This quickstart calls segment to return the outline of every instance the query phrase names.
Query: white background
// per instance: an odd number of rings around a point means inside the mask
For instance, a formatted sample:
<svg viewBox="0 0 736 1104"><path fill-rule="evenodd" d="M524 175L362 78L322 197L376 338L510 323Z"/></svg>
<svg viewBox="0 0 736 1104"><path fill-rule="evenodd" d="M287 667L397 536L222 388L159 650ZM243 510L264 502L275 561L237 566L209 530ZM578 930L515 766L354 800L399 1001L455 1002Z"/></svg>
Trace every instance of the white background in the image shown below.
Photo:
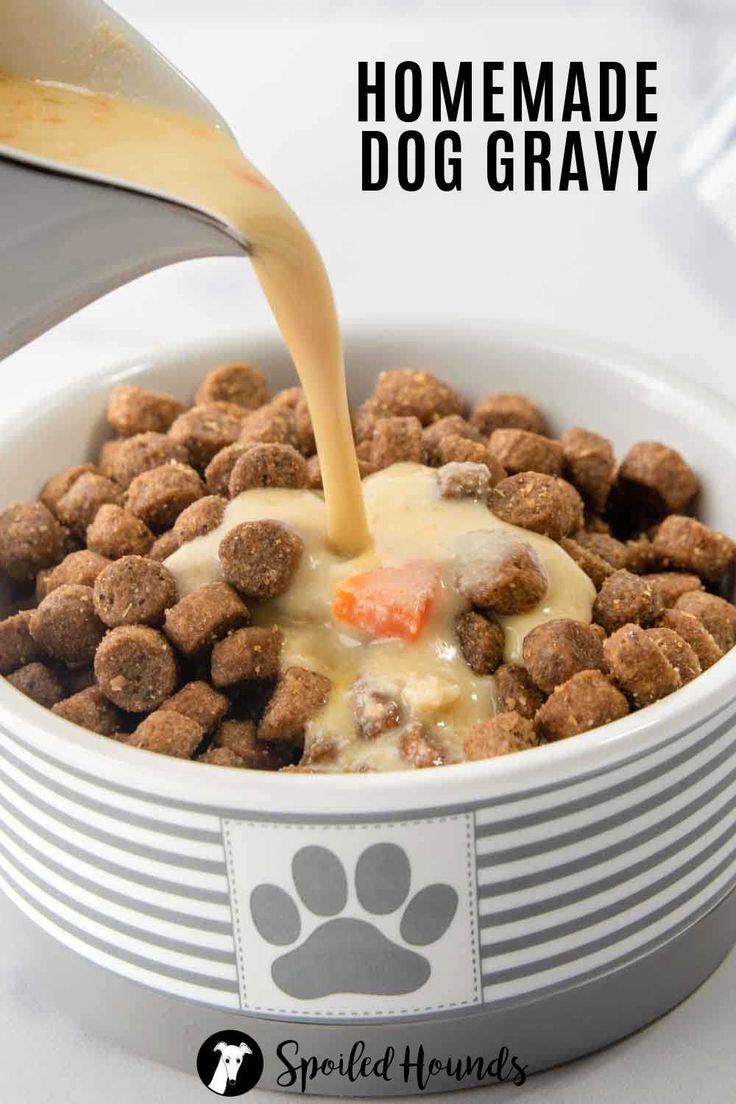
<svg viewBox="0 0 736 1104"><path fill-rule="evenodd" d="M344 321L427 316L452 318L461 332L463 317L532 320L611 339L647 352L736 399L736 325L652 230L662 192L674 177L677 144L694 116L697 103L736 52L735 0L678 0L626 3L423 0L117 0L116 6L167 53L222 110L251 159L284 191L319 241L333 278ZM462 194L360 193L355 78L357 59L446 59L657 60L660 117L650 193L489 194L478 157L469 156ZM15 419L23 406L96 364L239 323L247 330L273 327L244 261L200 261L153 274L93 305L4 364L3 417ZM0 937L0 1092L12 1104L120 1102L187 1104L212 1099L196 1080L103 1046L49 1004L36 980L29 985L21 951ZM579 1101L718 1102L733 1099L736 963L732 959L704 988L665 1020L605 1053L534 1079L525 1089L495 1090L489 1100L526 1099L574 1104ZM466 132L468 148L484 140L483 123ZM9 929L8 905L0 904L0 936Z"/></svg>

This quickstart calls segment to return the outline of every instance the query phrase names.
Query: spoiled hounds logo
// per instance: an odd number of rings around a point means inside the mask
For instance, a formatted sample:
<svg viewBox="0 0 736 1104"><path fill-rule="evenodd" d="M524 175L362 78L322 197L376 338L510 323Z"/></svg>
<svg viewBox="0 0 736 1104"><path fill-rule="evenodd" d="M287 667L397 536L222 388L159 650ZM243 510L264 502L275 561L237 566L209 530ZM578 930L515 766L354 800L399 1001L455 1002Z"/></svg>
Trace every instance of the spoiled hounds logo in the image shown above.
<svg viewBox="0 0 736 1104"><path fill-rule="evenodd" d="M197 1058L197 1071L201 1081L212 1093L224 1097L234 1097L244 1095L257 1085L263 1073L264 1059L260 1047L251 1036L237 1030L224 1030L210 1036L201 1046Z"/></svg>

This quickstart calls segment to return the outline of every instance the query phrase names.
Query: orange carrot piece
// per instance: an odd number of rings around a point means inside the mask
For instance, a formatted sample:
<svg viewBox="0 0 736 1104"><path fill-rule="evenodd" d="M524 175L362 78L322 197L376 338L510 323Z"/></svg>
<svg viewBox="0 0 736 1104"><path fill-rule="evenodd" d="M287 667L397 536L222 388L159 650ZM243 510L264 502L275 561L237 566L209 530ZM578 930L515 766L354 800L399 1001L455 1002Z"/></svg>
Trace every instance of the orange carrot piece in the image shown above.
<svg viewBox="0 0 736 1104"><path fill-rule="evenodd" d="M336 588L333 603L333 614L336 619L347 622L373 636L380 637L397 637L413 640L420 634L430 614L440 581L440 570L436 564L419 561L397 566L378 567L368 572L346 578Z"/></svg>

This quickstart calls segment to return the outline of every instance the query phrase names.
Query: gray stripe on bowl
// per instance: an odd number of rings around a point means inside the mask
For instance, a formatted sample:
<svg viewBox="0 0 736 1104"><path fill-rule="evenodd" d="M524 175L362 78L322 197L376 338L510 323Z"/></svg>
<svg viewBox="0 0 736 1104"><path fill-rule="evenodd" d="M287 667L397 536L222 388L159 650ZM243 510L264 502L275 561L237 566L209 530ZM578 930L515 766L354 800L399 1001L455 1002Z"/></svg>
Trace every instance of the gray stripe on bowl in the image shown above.
<svg viewBox="0 0 736 1104"><path fill-rule="evenodd" d="M620 898L615 902L579 916L572 920L546 927L536 932L504 940L481 943L481 955L501 955L546 943L563 936L576 933L601 922L607 921L654 896L659 892L674 885L704 862L727 846L729 842L734 845L734 828L730 827L702 850L677 867L633 893Z"/></svg>
<svg viewBox="0 0 736 1104"><path fill-rule="evenodd" d="M112 903L134 910L144 908L147 916L212 934L220 934L232 936L232 923L192 913L187 913L157 905L138 896L130 896L110 888L90 879L52 859L29 842L28 838L20 838L6 822L2 827L2 832L11 839L16 848L46 868L53 874ZM136 887L131 886L131 891Z"/></svg>
<svg viewBox="0 0 736 1104"><path fill-rule="evenodd" d="M545 898L523 906L482 914L479 919L479 927L484 928L496 925L520 921L543 915L570 904L574 904L611 889L660 865L687 847L719 823L722 819L736 808L736 795L724 806L720 806L706 821L697 824L687 833L663 848L612 875L606 876L579 888ZM724 838L735 831L730 827L724 834ZM629 849L631 841L627 840L622 852Z"/></svg>
<svg viewBox="0 0 736 1104"><path fill-rule="evenodd" d="M569 802L560 804L549 809L492 823L478 825L476 831L476 839L483 839L541 825L600 805L621 796L625 796L664 776L690 760L693 754L693 748L686 748L677 754L643 772L633 780L627 779L605 790L581 797ZM698 744L697 751L704 750L713 745L736 721L736 716L729 721L725 721L708 732Z"/></svg>
<svg viewBox="0 0 736 1104"><path fill-rule="evenodd" d="M96 841L107 845L118 851L131 854L167 865L200 872L206 874L225 875L224 857L222 861L191 857L144 844L136 843L86 823L82 820L60 811L53 806L45 803L34 794L20 786L6 774L0 773L0 778L7 787L31 805L45 813L59 823ZM121 826L126 823L125 817L120 817Z"/></svg>
<svg viewBox="0 0 736 1104"><path fill-rule="evenodd" d="M208 890L201 887L195 887L127 867L106 858L102 861L95 853L76 846L69 841L63 840L64 849L70 854L88 863L92 862L101 869L111 871L130 881L155 889L167 889L181 896L186 896L200 901L224 905L229 905L229 896L227 891ZM63 838L55 835L28 817L9 802L0 793L0 807L5 807L16 819L24 824L31 832L57 846Z"/></svg>
<svg viewBox="0 0 736 1104"><path fill-rule="evenodd" d="M111 816L111 806L75 790L71 798L69 789L44 775L29 764L27 760L9 748L0 744L0 758L10 758L16 769L34 780L48 790L71 800L83 807L107 816ZM191 828L159 820L126 810L124 818L126 824L153 831L162 836L169 836L208 844L221 842L220 831ZM121 810L115 809L115 815L119 814Z"/></svg>
<svg viewBox="0 0 736 1104"><path fill-rule="evenodd" d="M734 864L735 856L732 852L713 871L678 896L660 906L646 917L646 922L636 921L607 935L576 946L546 958L535 959L520 965L497 971L484 971L481 983L485 986L532 976L557 966L565 965L588 954L593 954L613 946L631 936L640 934L681 905L686 903ZM736 880L736 875L730 879L727 887L722 890L720 896L725 896Z"/></svg>
<svg viewBox="0 0 736 1104"><path fill-rule="evenodd" d="M74 912L94 922L155 948L160 947L198 960L218 962L231 965L235 972L235 958L234 945L232 950L220 950L156 934L89 907L51 883L42 881L27 868L23 868L22 873L24 878L31 882L40 890ZM0 853L14 869L20 870L16 860L0 840ZM143 914L149 914L146 907Z"/></svg>
<svg viewBox="0 0 736 1104"><path fill-rule="evenodd" d="M207 946L169 935L158 934L128 921L120 920L112 913L104 912L75 898L53 880L46 881L37 873L21 865L17 856L7 848L7 841L0 840L0 854L41 891L48 894L72 911L87 919L140 942L162 947L175 952L195 958L208 958L214 962L235 963L235 948L232 931L225 934L232 946L219 948ZM202 925L189 925L189 931L194 937L201 935ZM151 918L148 909L139 902L137 908L138 915ZM62 873L59 877L67 881Z"/></svg>
<svg viewBox="0 0 736 1104"><path fill-rule="evenodd" d="M536 857L591 838L611 829L624 825L637 817L657 809L670 798L680 796L685 788L713 774L723 763L736 756L736 745L728 744L719 754L688 776L686 785L682 780L671 786L658 792L636 805L625 807L618 812L600 820L595 820L578 828L556 835L549 835L537 842L478 855L477 864L479 869L499 866L519 860ZM736 776L736 769L707 794L717 793ZM662 831L659 824L648 830L648 835L641 833L642 840L656 836ZM684 818L679 810L673 823Z"/></svg>
<svg viewBox="0 0 736 1104"><path fill-rule="evenodd" d="M489 986L484 991L484 1006L500 1010L552 996L562 991L588 983L646 957L650 953L656 951L693 926L716 908L734 889L736 882L736 875L728 887L719 890L698 907L692 915L682 919L665 932L619 956L570 977L513 995L494 999Z"/></svg>
<svg viewBox="0 0 736 1104"><path fill-rule="evenodd" d="M231 993L239 993L237 981L211 976L203 972L176 967L126 951L91 934L67 921L26 892L17 882L13 875L4 870L0 876L9 880L15 893L34 909L61 930L66 932L81 942L100 951L122 963L127 963L142 968L155 975L171 978L201 987Z"/></svg>
<svg viewBox="0 0 736 1104"><path fill-rule="evenodd" d="M726 789L733 780L736 770L729 775L718 781L715 786L655 825L582 857L527 874L514 876L504 881L488 883L478 886L478 897L482 898L534 887L554 882L561 877L577 873L599 865L642 844L649 842L686 819L694 812L698 812L715 797ZM583 829L579 834L576 842L587 839L587 834ZM493 864L489 862L482 864L487 867Z"/></svg>
<svg viewBox="0 0 736 1104"><path fill-rule="evenodd" d="M702 727L713 719L729 711L732 720L736 720L735 698L654 747L647 747L611 764L560 781L497 796L490 800L486 798L475 801L403 811L374 812L363 814L294 814L279 812L278 819L285 823L373 823L395 820L399 816L405 819L425 819L432 816L495 808L546 794L553 794L588 781L604 777L643 759L660 754ZM253 811L243 807L212 806L134 789L105 778L106 789L158 806L194 812L228 819L273 820L273 814ZM33 754L72 776L89 783L100 785L100 777L69 765L64 761L35 748L32 744L4 728L0 729L8 738ZM599 791L602 797L606 791Z"/></svg>

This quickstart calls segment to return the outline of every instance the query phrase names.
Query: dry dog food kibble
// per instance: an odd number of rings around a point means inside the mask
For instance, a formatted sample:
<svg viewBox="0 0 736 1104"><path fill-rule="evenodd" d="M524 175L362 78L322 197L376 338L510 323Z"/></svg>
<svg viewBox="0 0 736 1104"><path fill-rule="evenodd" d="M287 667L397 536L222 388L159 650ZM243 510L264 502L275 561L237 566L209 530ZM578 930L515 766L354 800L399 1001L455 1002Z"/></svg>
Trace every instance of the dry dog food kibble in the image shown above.
<svg viewBox="0 0 736 1104"><path fill-rule="evenodd" d="M108 565L96 578L93 589L95 610L99 618L109 627L138 624L159 625L163 623L165 611L177 603L177 592L175 579L164 565L142 556L126 556Z"/></svg>
<svg viewBox="0 0 736 1104"><path fill-rule="evenodd" d="M39 646L49 655L71 666L84 665L92 661L106 628L95 612L93 591L91 587L78 584L63 584L46 596L31 614L29 624L31 634Z"/></svg>
<svg viewBox="0 0 736 1104"><path fill-rule="evenodd" d="M213 583L196 589L166 611L164 631L176 648L186 657L195 656L235 629L247 624L250 620L249 610L234 589L225 583Z"/></svg>
<svg viewBox="0 0 736 1104"><path fill-rule="evenodd" d="M134 713L148 712L155 709L173 694L177 679L177 668L174 653L165 637L155 629L141 625L124 625L112 629L107 633L97 649L94 660L94 669L96 681L105 696L122 709Z"/></svg>
<svg viewBox="0 0 736 1104"><path fill-rule="evenodd" d="M144 389L136 385L120 385L112 390L109 400L107 412L108 422L114 431L124 437L128 437L145 432L166 432L174 421L185 409L185 405L172 396Z"/></svg>
<svg viewBox="0 0 736 1104"><path fill-rule="evenodd" d="M288 589L303 552L303 542L298 535L277 522L269 521L243 523L230 530L221 543L219 549L219 555L225 579L243 595L249 598L263 599L275 598Z"/></svg>
<svg viewBox="0 0 736 1104"><path fill-rule="evenodd" d="M314 429L302 388L293 386L271 396L259 368L242 361L217 366L203 378L190 407L172 396L125 383L112 390L107 417L114 434L93 459L52 474L34 502L17 502L0 512L0 567L10 596L0 626L0 672L16 689L68 722L135 748L224 768L308 773L430 768L524 752L620 719L686 686L736 646L736 607L730 602L736 543L694 517L700 480L681 453L664 442L636 442L617 465L612 442L587 427L572 427L556 436L532 398L495 390L471 407L452 386L428 372L410 368L381 372L373 392L351 415L372 545L351 561L329 545Z"/></svg>
<svg viewBox="0 0 736 1104"><path fill-rule="evenodd" d="M154 542L154 537L147 525L127 509L115 504L105 504L97 512L86 533L87 547L101 556L112 559L133 555L145 556L149 553Z"/></svg>

